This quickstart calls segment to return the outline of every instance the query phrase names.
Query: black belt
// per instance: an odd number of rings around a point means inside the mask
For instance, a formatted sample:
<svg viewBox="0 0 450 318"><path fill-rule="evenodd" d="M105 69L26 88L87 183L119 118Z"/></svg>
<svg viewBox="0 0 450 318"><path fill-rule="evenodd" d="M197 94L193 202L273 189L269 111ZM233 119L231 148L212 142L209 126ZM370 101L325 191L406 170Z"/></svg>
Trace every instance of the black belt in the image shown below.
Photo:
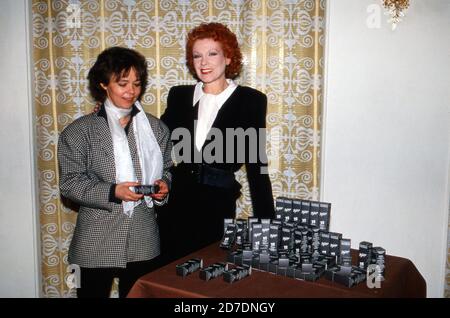
<svg viewBox="0 0 450 318"><path fill-rule="evenodd" d="M175 169L186 175L186 174L194 178L195 181L201 184L223 188L227 189L232 188L235 184L235 177L233 171L215 168L205 164L179 164Z"/></svg>

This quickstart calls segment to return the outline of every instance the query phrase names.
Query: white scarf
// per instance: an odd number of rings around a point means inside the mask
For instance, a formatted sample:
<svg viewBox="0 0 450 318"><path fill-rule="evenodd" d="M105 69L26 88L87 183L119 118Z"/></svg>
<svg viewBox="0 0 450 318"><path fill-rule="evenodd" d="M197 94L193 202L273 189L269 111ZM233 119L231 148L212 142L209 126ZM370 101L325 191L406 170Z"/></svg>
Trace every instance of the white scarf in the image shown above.
<svg viewBox="0 0 450 318"><path fill-rule="evenodd" d="M140 103L136 100L135 105L140 111L134 116L133 129L142 175L142 185L150 185L162 177L163 167L163 161L161 151L147 117ZM119 120L123 117L129 115L132 109L125 109L116 107L108 98L105 102L105 108L107 115L108 123L111 133L114 149L114 156L116 172L116 183L127 182L137 182L138 180L135 174L131 155L125 130L120 124ZM122 203L125 214L131 217L135 206L139 205L141 200L137 201L123 201ZM147 207L153 207L153 199L149 196L144 196Z"/></svg>

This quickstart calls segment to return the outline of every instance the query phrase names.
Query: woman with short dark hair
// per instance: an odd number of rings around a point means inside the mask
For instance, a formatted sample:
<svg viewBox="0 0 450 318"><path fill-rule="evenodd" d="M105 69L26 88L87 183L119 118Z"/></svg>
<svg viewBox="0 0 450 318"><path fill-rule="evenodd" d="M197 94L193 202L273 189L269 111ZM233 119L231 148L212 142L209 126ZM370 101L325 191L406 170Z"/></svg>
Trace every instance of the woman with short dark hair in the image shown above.
<svg viewBox="0 0 450 318"><path fill-rule="evenodd" d="M156 260L160 252L159 231L153 206L166 203L171 177L169 169L172 165L169 130L160 120L149 114L145 113L139 101L144 93L147 82L147 65L144 57L136 51L120 47L113 47L105 50L100 54L88 74L90 92L95 101L102 104L99 111L79 118L64 129L60 136L58 146L58 155L60 175L60 191L62 195L80 205L75 229L69 250L69 263L78 265L82 271L77 292L78 297L108 297L114 277L119 277L119 297L125 297L137 278L157 267ZM137 193L135 186L156 184L159 188L158 193Z"/></svg>

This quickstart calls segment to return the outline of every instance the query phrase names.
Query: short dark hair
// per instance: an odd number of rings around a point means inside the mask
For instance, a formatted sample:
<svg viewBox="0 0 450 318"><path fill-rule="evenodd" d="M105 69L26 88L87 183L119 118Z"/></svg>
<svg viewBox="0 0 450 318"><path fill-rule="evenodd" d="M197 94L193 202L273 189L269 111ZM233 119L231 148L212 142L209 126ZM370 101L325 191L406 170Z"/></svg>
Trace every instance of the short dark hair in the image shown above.
<svg viewBox="0 0 450 318"><path fill-rule="evenodd" d="M239 75L242 67L242 55L236 35L223 24L213 22L211 23L204 23L191 30L188 34L186 46L186 61L188 69L195 78L198 79L195 70L193 59L193 52L192 52L194 44L197 40L204 39L211 39L220 43L223 51L226 58L230 58L232 60L225 70L225 74L226 78L233 79Z"/></svg>
<svg viewBox="0 0 450 318"><path fill-rule="evenodd" d="M96 61L89 71L88 75L89 85L89 90L91 95L95 101L103 103L106 99L107 94L100 84L108 85L111 79L115 78L119 79L124 76L127 76L132 68L135 70L137 78L140 80L142 89L138 99L139 101L144 94L147 84L148 76L147 67L147 63L144 56L138 52L134 50L122 47L112 47L106 49L99 54Z"/></svg>

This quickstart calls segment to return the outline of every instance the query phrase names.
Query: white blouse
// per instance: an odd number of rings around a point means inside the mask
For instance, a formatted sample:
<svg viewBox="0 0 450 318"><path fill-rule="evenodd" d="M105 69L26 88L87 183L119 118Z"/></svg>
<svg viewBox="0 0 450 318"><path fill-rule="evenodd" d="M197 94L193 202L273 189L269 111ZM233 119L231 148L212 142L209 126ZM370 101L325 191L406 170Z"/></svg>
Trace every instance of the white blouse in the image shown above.
<svg viewBox="0 0 450 318"><path fill-rule="evenodd" d="M238 86L230 79L227 79L228 87L218 95L208 94L203 92L203 83L201 82L197 83L194 93L193 106L199 101L198 117L196 125L195 144L198 151L201 151L203 145L206 140L207 135L210 130L221 107L231 95Z"/></svg>

